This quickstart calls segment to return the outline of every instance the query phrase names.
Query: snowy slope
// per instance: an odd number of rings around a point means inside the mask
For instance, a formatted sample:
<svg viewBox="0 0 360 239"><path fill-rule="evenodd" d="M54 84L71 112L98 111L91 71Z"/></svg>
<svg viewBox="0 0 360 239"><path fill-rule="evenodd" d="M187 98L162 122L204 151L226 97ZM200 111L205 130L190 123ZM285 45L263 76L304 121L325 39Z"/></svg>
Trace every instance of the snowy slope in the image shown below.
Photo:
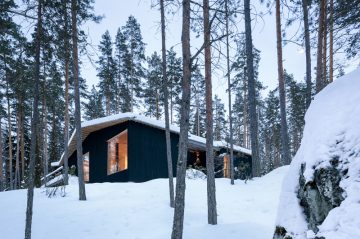
<svg viewBox="0 0 360 239"><path fill-rule="evenodd" d="M337 170L344 173L339 186L344 190L343 196L345 199L340 206L332 210L319 228L319 232L316 236L323 236L327 239L348 239L360 238L360 67L356 70L338 79L324 89L317 95L306 113L304 135L299 149L291 164L288 174L284 180L277 220L277 225L284 227L295 238L312 238L311 233L306 234L307 228L307 224L302 209L299 205L299 201L297 197L297 193L299 186L299 175L301 164L306 163L304 174L306 182L311 182L313 179L314 171L331 165L331 160L338 159L339 163Z"/></svg>
<svg viewBox="0 0 360 239"><path fill-rule="evenodd" d="M42 188L35 190L33 227L33 239L39 239L51 238L56 239L84 238L91 239L105 238L110 239L114 238L136 239L170 239L173 212L168 205L168 181L164 178L143 183L116 183L86 184L88 201L77 201L78 195L76 182L67 187L67 197L46 198ZM184 229L184 239L207 239L216 238L229 239L233 238L252 239L270 239L272 236L281 183L283 177L287 171L287 167L282 167L261 178L257 178L246 183L237 180L235 185L231 186L228 179L216 179L217 188L218 218L219 225L211 226L207 224L206 189L206 180L187 179L185 220ZM25 220L26 190L20 190L0 193L0 238L9 239L23 238Z"/></svg>

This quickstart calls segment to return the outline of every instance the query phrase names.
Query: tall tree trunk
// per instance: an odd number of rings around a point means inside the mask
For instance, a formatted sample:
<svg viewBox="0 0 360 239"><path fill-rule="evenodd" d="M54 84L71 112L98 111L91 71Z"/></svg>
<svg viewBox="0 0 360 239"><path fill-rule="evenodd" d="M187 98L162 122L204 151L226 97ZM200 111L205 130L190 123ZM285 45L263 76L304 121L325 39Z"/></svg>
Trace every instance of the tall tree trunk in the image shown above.
<svg viewBox="0 0 360 239"><path fill-rule="evenodd" d="M247 68L248 88L250 123L251 148L252 152L252 173L254 177L260 176L260 163L259 153L258 130L258 119L256 111L256 98L255 87L256 87L254 71L253 52L252 36L251 31L251 26L250 5L250 0L244 0L245 19L245 23L246 57Z"/></svg>
<svg viewBox="0 0 360 239"><path fill-rule="evenodd" d="M166 46L165 19L164 0L160 0L161 22L162 44L162 63L163 83L164 101L165 125L166 147L167 163L168 167L169 185L170 207L174 207L175 204L174 199L174 195L173 172L172 159L171 148L171 137L170 133L169 114L169 105L168 107L169 93L168 89L169 87L169 82L168 82L166 66L167 66L166 55Z"/></svg>
<svg viewBox="0 0 360 239"><path fill-rule="evenodd" d="M333 30L334 21L333 16L334 8L333 4L334 6L333 0L330 0L330 5L329 14L330 14L329 18L330 22L329 31L329 81L330 83L333 82L333 61L334 63L333 56L334 55L333 48L333 34L334 28Z"/></svg>
<svg viewBox="0 0 360 239"><path fill-rule="evenodd" d="M243 136L244 146L245 148L249 148L248 139L248 95L247 93L248 89L248 85L247 80L248 82L248 78L247 76L245 80L244 78L244 83L243 98L244 102L243 107ZM245 74L247 74L247 70L245 68Z"/></svg>
<svg viewBox="0 0 360 239"><path fill-rule="evenodd" d="M8 152L9 168L9 177L10 175L9 182L9 187L11 191L14 187L13 165L13 157L12 133L11 111L10 104L9 88L8 77L7 79L6 87L7 103L7 107L8 125L8 140L9 148Z"/></svg>
<svg viewBox="0 0 360 239"><path fill-rule="evenodd" d="M24 108L23 106L24 102L23 97L21 97L20 110L20 117L21 121L20 128L21 126L20 135L21 133L20 142L20 149L21 167L21 182L23 182L25 177L25 141L24 143L25 137L24 138L25 128L25 123Z"/></svg>
<svg viewBox="0 0 360 239"><path fill-rule="evenodd" d="M302 0L303 15L304 27L304 36L305 44L306 64L306 108L308 108L311 102L312 83L311 80L311 56L310 35L309 27L308 10L308 3L307 5L308 0Z"/></svg>
<svg viewBox="0 0 360 239"><path fill-rule="evenodd" d="M20 147L20 142L19 144L20 138L20 123L21 125L20 118L20 114L19 109L17 113L17 118L16 123L17 121L16 128L16 155L15 172L14 189L18 189L20 186L20 169L19 165Z"/></svg>
<svg viewBox="0 0 360 239"><path fill-rule="evenodd" d="M230 171L231 183L233 186L234 182L234 169L233 148L233 135L232 114L232 110L231 89L230 71L230 67L229 40L229 17L228 0L225 0L225 4L226 24L226 51L227 71L228 91L228 101L229 107L228 105L229 115L229 127L230 147Z"/></svg>
<svg viewBox="0 0 360 239"><path fill-rule="evenodd" d="M325 0L324 17L323 37L323 61L322 59L323 65L323 81L324 87L328 84L327 77L327 0Z"/></svg>
<svg viewBox="0 0 360 239"><path fill-rule="evenodd" d="M290 164L291 159L289 147L288 131L286 115L286 106L285 93L284 72L283 68L282 49L282 44L281 25L280 4L280 0L276 0L276 22L277 42L277 46L278 68L279 91L280 103L281 126L281 141L282 145L281 150L281 154L282 162L286 165Z"/></svg>
<svg viewBox="0 0 360 239"><path fill-rule="evenodd" d="M43 165L44 179L44 183L45 187L47 187L47 183L48 167L48 142L47 144L48 138L48 128L47 113L47 109L46 100L44 96L43 105L43 112L44 116L43 121L43 128L44 126L43 133L43 143L42 141L43 147ZM47 87L43 88L46 89L46 88Z"/></svg>
<svg viewBox="0 0 360 239"><path fill-rule="evenodd" d="M204 41L205 49L204 47L205 55L205 77L206 111L206 156L207 178L207 193L208 215L208 223L214 225L218 224L217 223L216 192L215 180L213 146L213 118L212 95L212 90L211 67L211 56L210 33L209 6L209 0L203 0L203 6L204 28Z"/></svg>
<svg viewBox="0 0 360 239"><path fill-rule="evenodd" d="M76 134L77 156L78 182L79 180L79 200L86 200L86 196L84 179L83 164L82 142L81 123L81 118L80 99L79 76L78 48L78 43L77 20L77 0L72 0L71 3L72 25L72 30L73 52L73 63L75 94L75 116Z"/></svg>
<svg viewBox="0 0 360 239"><path fill-rule="evenodd" d="M2 137L3 139L2 130L2 119L0 114L0 192L3 191L4 187L4 182L3 165L3 142Z"/></svg>
<svg viewBox="0 0 360 239"><path fill-rule="evenodd" d="M323 41L324 25L325 5L325 0L320 0L319 3L319 10L320 8L319 18L318 22L319 22L318 30L317 57L316 77L316 91L317 93L321 91L322 90L324 86L323 71L323 61L322 63L323 57Z"/></svg>
<svg viewBox="0 0 360 239"><path fill-rule="evenodd" d="M33 205L34 183L35 164L36 156L37 137L37 133L39 121L39 113L38 109L39 93L40 71L40 52L42 32L42 0L38 0L37 21L37 29L35 41L36 41L35 50L35 58L34 81L34 91L33 110L33 114L31 124L31 135L30 154L29 175L28 182L27 203L26 216L25 239L31 239L31 229L32 223Z"/></svg>
<svg viewBox="0 0 360 239"><path fill-rule="evenodd" d="M190 0L183 0L182 3L183 8L182 21L182 45L183 67L182 94L181 106L180 129L177 169L176 192L175 203L174 216L171 239L181 239L183 232L184 211L185 205L185 180L187 161L188 138L189 124L190 102L191 67L190 38Z"/></svg>
<svg viewBox="0 0 360 239"><path fill-rule="evenodd" d="M68 1L67 0L63 0L64 14L64 21L65 25L64 36L65 60L64 58L65 66L65 110L64 115L65 113L64 122L64 152L63 156L64 164L64 184L68 186L68 152L69 130L69 63L70 57L69 50L70 52L69 45L69 36L67 32L68 28L68 16L67 5Z"/></svg>

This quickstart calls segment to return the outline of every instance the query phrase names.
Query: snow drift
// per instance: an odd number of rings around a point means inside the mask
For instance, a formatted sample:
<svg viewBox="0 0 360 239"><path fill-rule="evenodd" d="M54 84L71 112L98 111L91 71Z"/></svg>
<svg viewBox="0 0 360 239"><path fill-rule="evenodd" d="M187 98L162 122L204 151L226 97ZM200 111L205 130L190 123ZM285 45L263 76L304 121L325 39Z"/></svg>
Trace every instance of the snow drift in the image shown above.
<svg viewBox="0 0 360 239"><path fill-rule="evenodd" d="M347 239L360 238L360 101L360 67L356 70L338 79L316 95L305 116L305 125L303 138L299 149L292 162L288 173L284 178L278 211L274 238L285 238L302 239L306 238Z"/></svg>

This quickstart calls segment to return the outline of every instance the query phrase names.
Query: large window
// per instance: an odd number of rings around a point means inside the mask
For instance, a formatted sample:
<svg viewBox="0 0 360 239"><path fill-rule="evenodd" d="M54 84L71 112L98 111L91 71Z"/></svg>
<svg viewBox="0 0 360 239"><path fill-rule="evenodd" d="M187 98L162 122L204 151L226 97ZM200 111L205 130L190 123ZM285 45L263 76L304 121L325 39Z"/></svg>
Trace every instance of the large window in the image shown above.
<svg viewBox="0 0 360 239"><path fill-rule="evenodd" d="M83 164L84 180L85 182L89 182L89 162L90 164L89 159L89 152L83 155Z"/></svg>
<svg viewBox="0 0 360 239"><path fill-rule="evenodd" d="M124 131L107 141L108 143L108 162L107 173L108 175L125 170L128 168L128 132L129 131L125 130Z"/></svg>

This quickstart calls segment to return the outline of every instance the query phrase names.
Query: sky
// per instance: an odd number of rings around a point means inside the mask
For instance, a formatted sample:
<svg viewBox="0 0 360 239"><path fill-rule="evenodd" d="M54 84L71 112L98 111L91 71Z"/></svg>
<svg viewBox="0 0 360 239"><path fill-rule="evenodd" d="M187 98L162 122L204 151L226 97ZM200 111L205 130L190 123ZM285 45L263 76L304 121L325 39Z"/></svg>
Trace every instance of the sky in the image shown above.
<svg viewBox="0 0 360 239"><path fill-rule="evenodd" d="M161 36L159 27L160 17L160 13L157 8L151 8L151 0L97 0L95 3L95 13L104 17L100 24L89 22L83 28L89 35L89 40L92 46L89 50L92 56L91 62L87 57L83 56L83 65L81 74L87 81L89 86L98 83L97 73L95 68L96 64L97 45L100 41L102 35L107 29L114 40L117 29L125 24L129 16L133 15L140 23L143 40L146 44L146 56L151 55L153 51L161 52ZM262 19L258 17L252 21L253 35L253 45L261 51L261 59L259 69L259 78L268 89L273 89L278 85L277 76L277 62L275 20L275 15L266 15ZM298 81L303 80L305 73L305 55L302 48L293 44L288 44L283 48L284 64L284 69L293 74ZM174 45L174 49L178 52L178 56L181 56L181 11L173 15L167 15L167 49ZM218 94L224 100L226 96L226 88L227 82L222 72L217 72L213 77L213 94ZM256 7L257 12L266 11L265 6L258 4ZM243 29L244 22L242 21L236 26L240 29ZM192 47L192 52L195 52L196 47Z"/></svg>

